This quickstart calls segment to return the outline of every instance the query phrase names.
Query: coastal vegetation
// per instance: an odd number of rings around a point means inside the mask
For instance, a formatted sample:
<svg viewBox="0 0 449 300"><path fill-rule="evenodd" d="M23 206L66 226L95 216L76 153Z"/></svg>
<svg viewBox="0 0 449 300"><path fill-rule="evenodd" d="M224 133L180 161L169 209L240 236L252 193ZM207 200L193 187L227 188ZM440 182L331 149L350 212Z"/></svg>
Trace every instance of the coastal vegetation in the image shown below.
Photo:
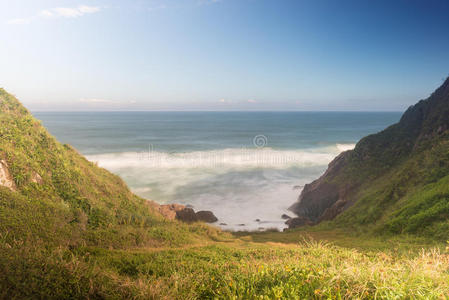
<svg viewBox="0 0 449 300"><path fill-rule="evenodd" d="M48 299L86 298L93 299L386 299L449 299L449 249L446 241L448 221L447 199L449 183L447 173L448 150L447 137L430 142L432 148L415 159L399 163L387 179L374 180L371 188L360 192L364 200L331 222L324 222L317 226L293 229L286 232L240 233L231 234L201 223L188 224L164 218L159 212L155 203L132 194L121 179L84 158L72 146L60 144L12 95L0 89L0 158L4 184L0 186L0 297L7 299L39 298ZM390 207L398 208L385 212Z"/></svg>
<svg viewBox="0 0 449 300"><path fill-rule="evenodd" d="M449 239L449 78L427 99L421 101L407 110L399 122L378 133L362 138L354 149L343 153L332 162L327 172L319 179L304 188L299 201L292 208L297 214L317 223L324 221L323 228L349 228L354 231L385 235L412 234L437 239L443 242Z"/></svg>

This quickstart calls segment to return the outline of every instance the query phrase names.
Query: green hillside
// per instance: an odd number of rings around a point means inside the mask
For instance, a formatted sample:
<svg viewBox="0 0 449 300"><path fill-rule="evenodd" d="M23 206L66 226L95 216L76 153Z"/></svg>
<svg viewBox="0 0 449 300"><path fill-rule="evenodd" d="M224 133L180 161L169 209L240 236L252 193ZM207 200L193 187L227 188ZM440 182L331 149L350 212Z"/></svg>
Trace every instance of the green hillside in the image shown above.
<svg viewBox="0 0 449 300"><path fill-rule="evenodd" d="M390 234L409 233L429 236L443 240L449 240L449 78L445 83L428 98L411 107L405 112L400 121L381 132L363 138L356 146L354 150L345 152L332 162L327 172L319 179L305 188L298 202L292 208L295 212L316 222L335 219L326 226L348 227L362 231L372 231Z"/></svg>
<svg viewBox="0 0 449 300"><path fill-rule="evenodd" d="M190 225L165 219L158 214L157 204L133 195L120 178L88 161L68 145L59 144L13 96L0 88L0 299L404 299L446 299L449 294L449 253L444 244L430 239L400 236L387 239L370 236L356 236L340 230L301 231L229 234L200 223ZM402 213L390 219L401 226L400 219L417 208L421 198L415 198L416 206L404 206ZM437 180L426 185L429 197L436 195L445 182ZM412 165L402 164L403 168L412 168Z"/></svg>
<svg viewBox="0 0 449 300"><path fill-rule="evenodd" d="M20 286L31 291L43 288L43 293L50 293L54 289L67 289L67 293L85 293L88 286L82 286L83 280L98 280L93 278L84 278L82 266L73 275L52 259L56 255L68 255L67 250L82 247L99 247L107 249L127 249L147 247L177 247L189 244L219 239L222 234L217 230L200 224L188 225L175 221L167 221L157 213L156 204L133 195L120 178L88 161L69 145L63 145L56 141L45 129L15 98L0 88L0 159L2 168L7 170L9 177L13 182L11 187L0 186L0 242L4 251L0 258L0 274L1 288L0 295ZM75 292L76 280L81 286ZM42 276L41 281L35 281L37 275ZM42 265L44 269L32 269ZM39 274L28 273L33 270Z"/></svg>

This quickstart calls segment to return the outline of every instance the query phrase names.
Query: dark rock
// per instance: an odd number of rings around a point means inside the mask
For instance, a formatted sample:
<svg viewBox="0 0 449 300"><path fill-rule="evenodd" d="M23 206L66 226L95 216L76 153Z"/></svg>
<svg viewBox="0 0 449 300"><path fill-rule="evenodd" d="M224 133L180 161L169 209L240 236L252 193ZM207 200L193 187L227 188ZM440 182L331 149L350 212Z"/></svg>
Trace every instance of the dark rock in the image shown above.
<svg viewBox="0 0 449 300"><path fill-rule="evenodd" d="M281 218L287 220L292 218L286 214L282 214Z"/></svg>
<svg viewBox="0 0 449 300"><path fill-rule="evenodd" d="M358 196L361 189L369 185L373 179L382 177L414 154L429 150L434 140L445 136L449 128L449 77L445 82L428 98L408 108L398 123L392 125L378 133L364 137L358 142L354 149L343 152L331 162L323 176L309 184L305 185L296 203L288 209L296 214L317 223L323 220L329 220L346 210L357 201L361 200ZM383 199L378 199L380 203Z"/></svg>
<svg viewBox="0 0 449 300"><path fill-rule="evenodd" d="M245 226L245 224L241 223L243 224L238 224L238 226Z"/></svg>
<svg viewBox="0 0 449 300"><path fill-rule="evenodd" d="M329 165L327 171L318 179L309 184L305 185L297 202L292 205L289 209L300 217L305 217L310 220L317 221L321 217L325 210L330 207L341 198L343 193L342 188L330 182L338 175L340 171L345 165L351 151L346 151L337 156Z"/></svg>
<svg viewBox="0 0 449 300"><path fill-rule="evenodd" d="M196 216L199 221L202 221L208 223L213 223L219 220L218 219L211 211L198 211L197 213L196 211Z"/></svg>
<svg viewBox="0 0 449 300"><path fill-rule="evenodd" d="M219 225L223 226L227 226L227 224L225 223L219 223Z"/></svg>
<svg viewBox="0 0 449 300"><path fill-rule="evenodd" d="M309 225L313 225L313 222L308 219L309 218L301 217L294 217L296 218L292 218L286 221L285 224L289 226L290 229L304 226Z"/></svg>
<svg viewBox="0 0 449 300"><path fill-rule="evenodd" d="M255 222L260 222L262 220L258 219L255 219Z"/></svg>
<svg viewBox="0 0 449 300"><path fill-rule="evenodd" d="M164 205L160 205L158 208L159 212L166 218L170 220L175 220L176 218L176 212L182 210L186 208L184 205L176 204L166 204Z"/></svg>
<svg viewBox="0 0 449 300"><path fill-rule="evenodd" d="M193 209L189 208L184 208L184 209L177 211L176 212L176 219L177 219L184 222L190 223L198 221L198 218Z"/></svg>
<svg viewBox="0 0 449 300"><path fill-rule="evenodd" d="M188 208L192 208L193 210L194 206L192 205L188 204L184 207Z"/></svg>

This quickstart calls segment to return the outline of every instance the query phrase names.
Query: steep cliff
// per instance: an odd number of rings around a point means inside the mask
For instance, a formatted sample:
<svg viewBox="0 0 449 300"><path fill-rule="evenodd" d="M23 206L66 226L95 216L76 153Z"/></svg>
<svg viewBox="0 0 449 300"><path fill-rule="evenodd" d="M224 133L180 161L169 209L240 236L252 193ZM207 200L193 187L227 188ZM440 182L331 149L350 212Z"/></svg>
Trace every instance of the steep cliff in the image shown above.
<svg viewBox="0 0 449 300"><path fill-rule="evenodd" d="M420 227L409 231L423 231L426 227L433 226L437 223L447 223L448 216L445 202L426 198L425 193L432 185L441 185L437 192L429 196L444 199L449 194L443 183L449 173L449 77L428 99L420 101L405 112L399 122L378 133L362 138L354 149L341 154L330 163L328 169L320 178L305 186L297 202L289 208L299 216L308 219L315 223L336 218L335 225L356 226L360 224L371 224L398 232L407 231L404 224L391 228L387 225L404 213L404 209L413 203L422 208L406 214L410 218L419 214L424 216L426 210L437 212L439 218L429 219ZM421 201L410 199L413 195L421 195Z"/></svg>

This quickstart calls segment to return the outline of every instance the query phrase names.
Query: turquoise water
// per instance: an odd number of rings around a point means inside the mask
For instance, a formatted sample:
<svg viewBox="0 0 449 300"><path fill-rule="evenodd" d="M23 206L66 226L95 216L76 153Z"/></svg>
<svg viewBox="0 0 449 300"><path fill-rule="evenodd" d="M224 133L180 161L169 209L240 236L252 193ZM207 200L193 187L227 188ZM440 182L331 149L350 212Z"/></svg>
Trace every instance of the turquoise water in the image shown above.
<svg viewBox="0 0 449 300"><path fill-rule="evenodd" d="M281 229L285 226L281 218L282 213L292 214L286 210L297 198L303 185L320 176L330 161L342 151L352 148L361 137L381 130L399 120L401 113L395 112L156 112L36 112L35 116L62 142L71 144L89 159L121 176L135 193L161 203L179 203L192 205L196 210L212 210L217 216L221 227L227 229L265 229L273 227Z"/></svg>

